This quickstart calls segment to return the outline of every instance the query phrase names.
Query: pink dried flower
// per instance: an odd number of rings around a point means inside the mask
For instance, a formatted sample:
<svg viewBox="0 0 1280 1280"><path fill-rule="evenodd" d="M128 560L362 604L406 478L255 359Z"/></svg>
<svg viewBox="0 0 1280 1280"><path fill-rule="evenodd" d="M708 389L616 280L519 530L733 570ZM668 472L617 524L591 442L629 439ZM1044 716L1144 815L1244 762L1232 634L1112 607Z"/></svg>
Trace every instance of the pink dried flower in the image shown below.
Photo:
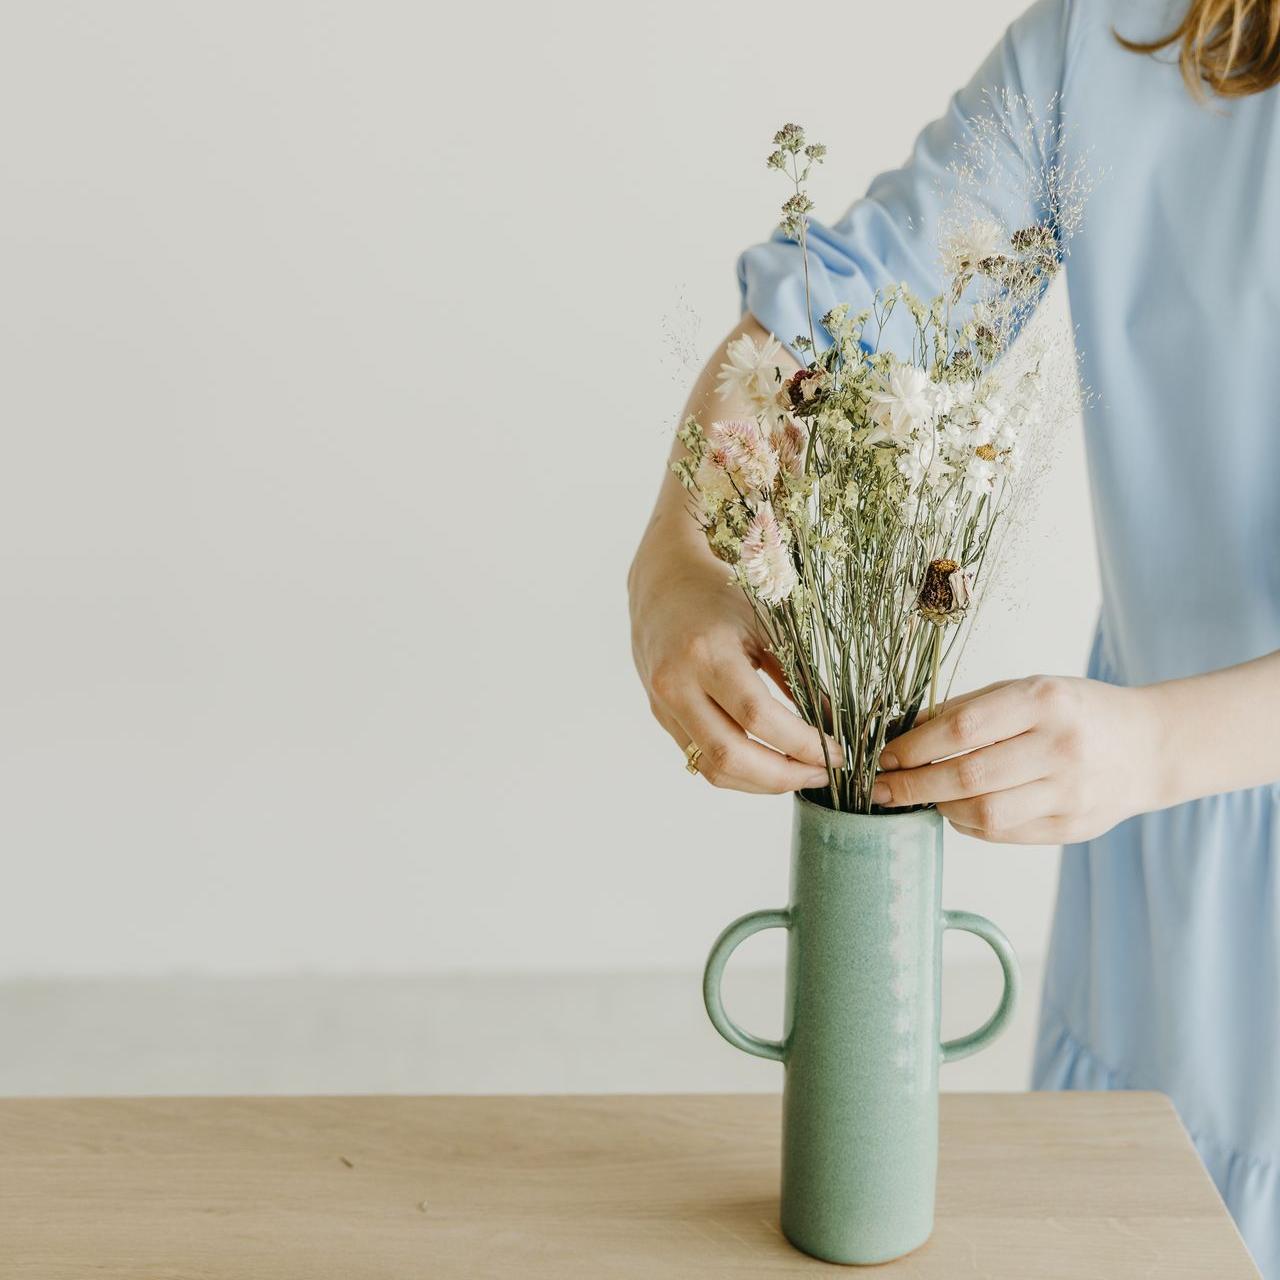
<svg viewBox="0 0 1280 1280"><path fill-rule="evenodd" d="M779 458L755 420L729 420L714 422L706 434L706 460L726 475L744 496L770 488L778 472Z"/></svg>
<svg viewBox="0 0 1280 1280"><path fill-rule="evenodd" d="M778 458L780 470L791 478L799 480L803 478L807 445L807 436L803 428L791 418L780 421L773 429L770 436L770 443Z"/></svg>
<svg viewBox="0 0 1280 1280"><path fill-rule="evenodd" d="M764 504L756 512L741 543L739 565L746 581L762 602L772 606L780 603L790 595L797 583L797 574L780 528L770 505Z"/></svg>

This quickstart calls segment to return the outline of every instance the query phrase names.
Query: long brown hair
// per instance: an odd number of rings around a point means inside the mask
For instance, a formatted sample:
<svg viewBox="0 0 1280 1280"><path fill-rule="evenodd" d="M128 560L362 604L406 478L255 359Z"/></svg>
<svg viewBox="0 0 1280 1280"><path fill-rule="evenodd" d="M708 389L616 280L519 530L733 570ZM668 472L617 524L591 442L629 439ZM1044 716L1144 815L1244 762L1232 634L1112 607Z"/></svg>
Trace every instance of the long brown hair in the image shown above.
<svg viewBox="0 0 1280 1280"><path fill-rule="evenodd" d="M1119 43L1134 52L1150 55L1174 45L1179 45L1178 61L1184 79L1195 97L1203 98L1205 86L1223 97L1241 97L1261 92L1280 82L1280 0L1193 0L1180 24L1164 38L1148 42L1128 40L1117 32Z"/></svg>

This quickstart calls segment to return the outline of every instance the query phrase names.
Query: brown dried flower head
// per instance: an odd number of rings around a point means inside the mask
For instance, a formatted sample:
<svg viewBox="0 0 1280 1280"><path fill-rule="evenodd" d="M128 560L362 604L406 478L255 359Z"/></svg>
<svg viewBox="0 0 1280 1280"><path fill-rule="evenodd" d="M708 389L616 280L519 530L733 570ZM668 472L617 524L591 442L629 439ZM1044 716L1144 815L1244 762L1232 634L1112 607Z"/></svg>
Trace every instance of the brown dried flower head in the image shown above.
<svg viewBox="0 0 1280 1280"><path fill-rule="evenodd" d="M958 621L969 607L972 598L971 579L955 559L940 558L930 561L917 602L918 611L926 620L939 626Z"/></svg>
<svg viewBox="0 0 1280 1280"><path fill-rule="evenodd" d="M1011 245L1020 252L1036 251L1051 252L1055 249L1054 235L1050 227L1040 223L1036 223L1013 232L1011 236Z"/></svg>
<svg viewBox="0 0 1280 1280"><path fill-rule="evenodd" d="M786 398L794 410L800 411L811 402L822 386L823 381L821 373L817 369L808 368L797 370L785 383Z"/></svg>

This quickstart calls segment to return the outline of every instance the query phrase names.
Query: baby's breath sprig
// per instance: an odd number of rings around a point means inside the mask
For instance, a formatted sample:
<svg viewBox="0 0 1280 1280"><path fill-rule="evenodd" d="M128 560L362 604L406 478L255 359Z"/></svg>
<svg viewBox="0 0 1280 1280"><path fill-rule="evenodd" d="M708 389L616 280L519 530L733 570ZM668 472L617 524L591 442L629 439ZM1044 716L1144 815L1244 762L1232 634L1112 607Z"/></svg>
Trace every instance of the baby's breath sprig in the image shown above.
<svg viewBox="0 0 1280 1280"><path fill-rule="evenodd" d="M791 179L794 187L793 194L782 205L781 227L785 234L799 243L802 253L805 289L806 313L809 326L808 340L802 343L799 337L795 340L796 348L808 352L816 352L816 336L813 328L807 247L807 216L815 207L803 187L813 166L822 162L826 154L826 147L819 143L807 143L803 127L789 122L773 136L774 149L767 158L767 166L785 172Z"/></svg>

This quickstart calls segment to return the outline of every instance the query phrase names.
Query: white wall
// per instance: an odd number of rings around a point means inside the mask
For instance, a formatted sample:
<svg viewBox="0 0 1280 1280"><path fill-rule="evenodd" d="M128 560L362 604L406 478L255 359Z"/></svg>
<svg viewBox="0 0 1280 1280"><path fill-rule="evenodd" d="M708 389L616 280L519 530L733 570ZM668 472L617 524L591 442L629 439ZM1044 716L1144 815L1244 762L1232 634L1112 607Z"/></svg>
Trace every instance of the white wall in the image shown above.
<svg viewBox="0 0 1280 1280"><path fill-rule="evenodd" d="M832 152L815 186L820 214L834 215L909 143L1020 6L1015 0L785 10L768 3L484 4L52 2L8 8L0 51L0 111L9 124L0 187L5 226L0 294L0 488L0 851L0 975L189 971L587 969L693 966L723 921L784 894L788 802L716 793L682 772L679 752L651 722L630 666L623 578L684 393L662 333L693 309L702 357L736 318L735 253L769 233L780 189L761 158L783 119L804 121ZM1026 598L984 628L970 678L1081 667L1096 594L1078 439L1067 445L1027 550ZM948 901L993 915L1028 953L1042 949L1052 886L1052 852L950 845Z"/></svg>

